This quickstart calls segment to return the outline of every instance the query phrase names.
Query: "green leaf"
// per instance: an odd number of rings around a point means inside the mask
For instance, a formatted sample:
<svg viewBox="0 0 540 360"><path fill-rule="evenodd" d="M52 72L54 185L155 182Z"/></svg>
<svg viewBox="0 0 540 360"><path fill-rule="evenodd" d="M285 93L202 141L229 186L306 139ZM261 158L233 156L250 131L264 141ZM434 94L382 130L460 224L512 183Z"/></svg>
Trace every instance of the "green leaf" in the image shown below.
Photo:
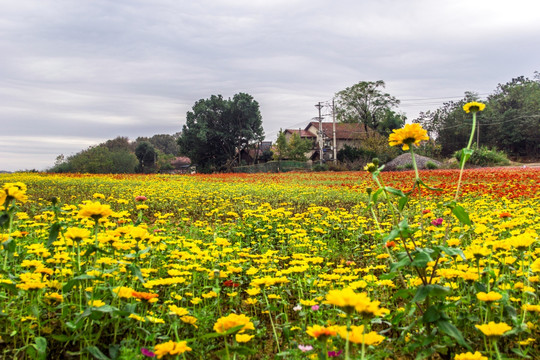
<svg viewBox="0 0 540 360"><path fill-rule="evenodd" d="M438 285L423 285L419 286L412 301L413 302L418 302L422 301L428 296L434 296L436 297L445 296L450 293L450 289L449 288Z"/></svg>
<svg viewBox="0 0 540 360"><path fill-rule="evenodd" d="M405 197L401 197L398 202L398 210L402 212L405 206L408 202L409 198L408 196L403 196Z"/></svg>
<svg viewBox="0 0 540 360"><path fill-rule="evenodd" d="M467 149L465 148L461 150L460 163L460 167L462 168L466 162L471 157L474 152L474 150L472 149Z"/></svg>
<svg viewBox="0 0 540 360"><path fill-rule="evenodd" d="M12 293L16 294L18 292L17 288L15 284L7 283L0 283L0 287L8 290Z"/></svg>
<svg viewBox="0 0 540 360"><path fill-rule="evenodd" d="M84 351L87 352L92 355L95 359L102 360L111 360L109 357L104 354L95 346L89 346L85 348Z"/></svg>
<svg viewBox="0 0 540 360"><path fill-rule="evenodd" d="M456 205L456 206L452 208L452 212L455 216L462 224L471 226L470 225L472 224L469 215L465 209L461 206L460 205Z"/></svg>
<svg viewBox="0 0 540 360"><path fill-rule="evenodd" d="M383 191L383 189L379 189L373 193L372 198L372 200L375 204L377 201L379 196Z"/></svg>
<svg viewBox="0 0 540 360"><path fill-rule="evenodd" d="M411 262L409 258L407 257L405 257L403 258L397 262L391 263L390 266L390 272L392 272L405 266L407 266L411 264Z"/></svg>
<svg viewBox="0 0 540 360"><path fill-rule="evenodd" d="M132 263L128 265L127 268L131 271L132 275L136 276L140 282L144 284L145 282L144 277L143 279L142 273L139 267L135 264Z"/></svg>
<svg viewBox="0 0 540 360"><path fill-rule="evenodd" d="M441 313L440 309L436 306L431 306L427 308L427 309L424 313L422 319L424 323L432 323L440 319L441 319Z"/></svg>
<svg viewBox="0 0 540 360"><path fill-rule="evenodd" d="M14 239L12 238L10 238L2 243L2 247L10 254L14 253L16 249L16 243Z"/></svg>
<svg viewBox="0 0 540 360"><path fill-rule="evenodd" d="M52 243L58 239L59 232L61 228L61 224L58 222L57 222L53 224L52 225L49 231L49 234L47 246L48 248L51 247Z"/></svg>
<svg viewBox="0 0 540 360"><path fill-rule="evenodd" d="M4 227L8 222L10 218L9 217L7 214L4 214L0 215L0 227Z"/></svg>
<svg viewBox="0 0 540 360"><path fill-rule="evenodd" d="M458 255L464 260L466 260L466 258L462 250L458 248L454 248L446 246L435 246L434 248L438 249L446 254L450 256L458 256Z"/></svg>
<svg viewBox="0 0 540 360"><path fill-rule="evenodd" d="M417 179L417 182L423 186L424 187L430 190L437 191L443 191L443 189L439 188L437 188L429 186L422 181L421 179Z"/></svg>
<svg viewBox="0 0 540 360"><path fill-rule="evenodd" d="M387 186L384 189L388 192L394 195L401 197L406 197L402 190L397 189Z"/></svg>
<svg viewBox="0 0 540 360"><path fill-rule="evenodd" d="M73 339L70 336L62 334L52 334L51 337L55 340L61 342L67 342Z"/></svg>
<svg viewBox="0 0 540 360"><path fill-rule="evenodd" d="M415 255L411 265L414 266L418 267L423 268L427 267L427 264L433 260L430 255L426 252L421 250L418 250Z"/></svg>
<svg viewBox="0 0 540 360"><path fill-rule="evenodd" d="M83 280L93 280L97 277L84 274L82 275L81 275L71 279L64 285L62 289L64 293L67 292L68 292L78 283Z"/></svg>
<svg viewBox="0 0 540 360"><path fill-rule="evenodd" d="M47 340L43 337L37 337L35 340L35 347L38 353L39 359L45 360L47 355Z"/></svg>
<svg viewBox="0 0 540 360"><path fill-rule="evenodd" d="M436 323L437 328L443 333L452 337L461 345L470 350L471 350L470 346L468 345L463 337L462 333L451 323L447 320L438 320Z"/></svg>

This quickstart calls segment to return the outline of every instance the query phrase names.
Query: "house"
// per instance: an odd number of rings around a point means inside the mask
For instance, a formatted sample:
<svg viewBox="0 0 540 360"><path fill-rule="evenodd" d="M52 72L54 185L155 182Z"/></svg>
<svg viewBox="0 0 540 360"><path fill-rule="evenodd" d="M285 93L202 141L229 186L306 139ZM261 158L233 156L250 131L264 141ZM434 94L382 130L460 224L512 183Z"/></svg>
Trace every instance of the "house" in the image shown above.
<svg viewBox="0 0 540 360"><path fill-rule="evenodd" d="M272 141L263 141L256 144L249 145L248 147L241 150L239 155L240 157L240 164L251 165L257 163L266 162L271 159L266 154L271 151L272 145Z"/></svg>
<svg viewBox="0 0 540 360"><path fill-rule="evenodd" d="M371 130L366 133L364 126L358 123L342 123L324 122L320 123L316 121L312 121L303 129L286 129L284 132L288 142L294 133L305 139L310 139L313 143L313 149L305 156L312 161L319 159L320 146L319 143L319 126L321 125L322 129L323 155L324 160L334 160L334 124L335 126L335 154L346 145L353 147L358 147L362 141L366 139L371 134Z"/></svg>
<svg viewBox="0 0 540 360"><path fill-rule="evenodd" d="M180 174L190 173L191 171L191 162L190 158L181 156L182 157L175 157L170 163L173 168L169 173Z"/></svg>

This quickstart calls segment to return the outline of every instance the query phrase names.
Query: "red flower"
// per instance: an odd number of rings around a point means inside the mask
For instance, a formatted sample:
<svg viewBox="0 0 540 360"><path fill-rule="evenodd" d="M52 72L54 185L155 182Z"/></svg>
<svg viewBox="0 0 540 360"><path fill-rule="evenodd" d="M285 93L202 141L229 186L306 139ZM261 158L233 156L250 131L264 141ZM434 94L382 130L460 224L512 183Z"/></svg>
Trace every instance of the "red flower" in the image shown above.
<svg viewBox="0 0 540 360"><path fill-rule="evenodd" d="M231 280L227 280L223 282L223 286L228 287L238 287L239 285L239 283L236 283Z"/></svg>
<svg viewBox="0 0 540 360"><path fill-rule="evenodd" d="M135 201L140 202L146 201L148 199L144 196L136 196L135 199Z"/></svg>
<svg viewBox="0 0 540 360"><path fill-rule="evenodd" d="M392 248L396 246L396 243L394 241L390 241L388 242L384 245L388 248Z"/></svg>

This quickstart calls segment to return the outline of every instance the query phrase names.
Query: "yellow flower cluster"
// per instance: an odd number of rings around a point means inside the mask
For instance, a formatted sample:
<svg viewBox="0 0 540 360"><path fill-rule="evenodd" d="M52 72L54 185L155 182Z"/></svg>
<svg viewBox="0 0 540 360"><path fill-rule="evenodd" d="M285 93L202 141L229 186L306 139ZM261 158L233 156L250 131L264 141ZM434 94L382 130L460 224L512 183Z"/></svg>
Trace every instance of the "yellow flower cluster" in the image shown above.
<svg viewBox="0 0 540 360"><path fill-rule="evenodd" d="M180 354L190 351L192 351L192 348L188 347L186 341L174 342L172 340L165 343L155 345L154 350L156 357L160 359L168 355L174 356Z"/></svg>

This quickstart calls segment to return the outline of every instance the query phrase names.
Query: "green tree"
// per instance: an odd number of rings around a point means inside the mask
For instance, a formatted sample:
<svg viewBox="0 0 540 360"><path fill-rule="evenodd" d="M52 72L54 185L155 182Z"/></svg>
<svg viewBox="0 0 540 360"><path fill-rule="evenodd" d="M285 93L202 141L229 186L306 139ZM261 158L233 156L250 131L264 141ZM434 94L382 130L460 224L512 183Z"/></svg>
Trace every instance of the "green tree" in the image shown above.
<svg viewBox="0 0 540 360"><path fill-rule="evenodd" d="M152 144L146 141L143 141L138 144L135 150L135 154L138 160L139 164L138 171L144 173L149 173L154 171L154 165L157 159L157 154L155 149Z"/></svg>
<svg viewBox="0 0 540 360"><path fill-rule="evenodd" d="M342 122L357 123L363 124L366 132L370 128L384 134L388 129L382 126L390 115L389 111L401 103L398 99L382 91L385 87L384 81L380 80L379 81L371 82L362 81L335 94L337 119Z"/></svg>
<svg viewBox="0 0 540 360"><path fill-rule="evenodd" d="M463 110L463 105L472 101L480 101L478 95L473 92L466 92L464 98L458 101L450 101L445 103L439 108L434 111L422 112L414 122L419 123L428 131L428 136L432 139L436 139L437 143L441 145L441 154L444 156L451 156L454 152L463 148L463 144L466 144L469 138L472 124L472 117ZM479 112L476 117L481 121L484 116L483 112Z"/></svg>
<svg viewBox="0 0 540 360"><path fill-rule="evenodd" d="M206 172L226 170L231 170L232 166L238 162L238 153L252 142L258 142L264 140L264 132L262 126L262 119L259 109L259 105L250 94L240 93L226 100L220 95L213 95L208 99L200 99L187 114L186 123L178 140L180 152L191 159L192 163L197 165L199 171Z"/></svg>
<svg viewBox="0 0 540 360"><path fill-rule="evenodd" d="M114 173L121 173L125 174L134 173L137 167L138 160L134 153L130 151L126 150L119 150L115 151L110 151L110 158L112 162L112 168Z"/></svg>
<svg viewBox="0 0 540 360"><path fill-rule="evenodd" d="M302 139L297 133L293 133L287 144L286 154L289 160L298 161L307 161L305 154L311 150L314 144L308 139Z"/></svg>
<svg viewBox="0 0 540 360"><path fill-rule="evenodd" d="M282 129L280 129L275 145L276 152L273 155L274 159L278 161L280 161L285 158L287 157L287 153L288 149L287 144L287 140L285 134Z"/></svg>
<svg viewBox="0 0 540 360"><path fill-rule="evenodd" d="M113 163L110 156L110 152L108 148L104 146L93 146L72 156L68 157L68 161L73 172L80 173L91 173L95 174L100 173L113 173Z"/></svg>
<svg viewBox="0 0 540 360"><path fill-rule="evenodd" d="M515 157L540 157L540 74L536 71L534 80L521 76L513 79L505 84L499 84L494 93L488 96L482 121L480 121L479 138L480 144L498 148Z"/></svg>

